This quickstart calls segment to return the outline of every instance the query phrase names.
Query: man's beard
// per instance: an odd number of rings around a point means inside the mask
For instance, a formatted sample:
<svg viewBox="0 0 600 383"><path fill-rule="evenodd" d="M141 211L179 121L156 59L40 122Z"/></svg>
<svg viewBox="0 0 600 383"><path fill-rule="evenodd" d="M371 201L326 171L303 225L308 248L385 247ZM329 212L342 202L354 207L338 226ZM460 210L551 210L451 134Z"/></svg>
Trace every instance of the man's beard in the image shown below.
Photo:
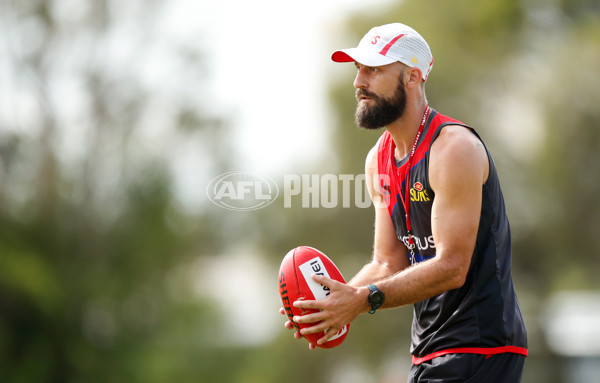
<svg viewBox="0 0 600 383"><path fill-rule="evenodd" d="M391 98L380 97L375 94L362 89L357 89L356 94L357 100L360 100L360 96L370 97L373 102L373 106L368 106L364 103L359 101L355 115L355 119L357 126L365 129L372 130L378 129L387 126L401 117L405 111L406 105L406 93L401 77L398 81L398 85L394 94Z"/></svg>

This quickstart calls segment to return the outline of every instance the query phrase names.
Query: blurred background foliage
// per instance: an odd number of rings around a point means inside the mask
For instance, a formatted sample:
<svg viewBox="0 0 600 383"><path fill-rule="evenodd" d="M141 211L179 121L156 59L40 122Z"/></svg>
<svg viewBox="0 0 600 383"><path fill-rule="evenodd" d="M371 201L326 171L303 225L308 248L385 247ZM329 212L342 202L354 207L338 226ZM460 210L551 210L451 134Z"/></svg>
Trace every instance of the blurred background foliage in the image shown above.
<svg viewBox="0 0 600 383"><path fill-rule="evenodd" d="M184 150L196 153L203 160L196 193L203 193L210 178L233 169L230 140L235 136L235 121L199 92L212 76L201 40L171 47L162 40L158 17L167 3L157 0L116 3L99 0L73 10L68 1L8 0L0 4L0 79L3 83L0 130L0 382L375 382L402 381L408 368L410 308L390 310L356 320L344 345L336 349L309 352L303 341L293 341L277 311L276 275L282 256L300 243L315 246L329 254L348 278L370 258L373 214L371 209L349 208L318 209L274 204L251 213L226 211L205 202L191 209L177 199L174 158ZM426 88L431 106L477 128L490 148L499 168L513 229L515 281L530 333L531 349L523 382L565 382L564 361L548 347L544 331L544 302L556 292L568 290L599 290L600 166L600 6L596 0L406 1L354 14L339 25L350 47L372 26L397 21L408 23L425 36L434 51L435 63ZM329 86L332 114L329 152L315 166L296 162L285 171L290 174L361 174L365 156L381 132L363 132L354 127L353 69L331 77ZM246 282L228 266L241 264L273 293L235 296L223 292L226 286ZM165 60L173 80L159 83L154 60ZM266 325L255 338L237 336L250 326ZM153 44L164 50L165 56L152 57L146 48ZM122 58L107 65L107 55ZM129 43L115 44L126 33ZM240 253L253 253L257 258L243 258Z"/></svg>

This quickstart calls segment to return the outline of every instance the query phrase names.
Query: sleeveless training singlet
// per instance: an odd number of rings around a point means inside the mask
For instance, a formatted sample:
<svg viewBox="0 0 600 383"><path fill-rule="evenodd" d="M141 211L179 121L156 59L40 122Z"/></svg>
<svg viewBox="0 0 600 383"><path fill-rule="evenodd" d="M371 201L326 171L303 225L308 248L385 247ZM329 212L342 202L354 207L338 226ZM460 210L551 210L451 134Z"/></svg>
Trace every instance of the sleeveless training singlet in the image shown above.
<svg viewBox="0 0 600 383"><path fill-rule="evenodd" d="M451 353L473 353L489 355L506 352L510 352L527 355L527 337L524 323L513 285L511 271L511 234L497 172L492 158L486 148L489 161L489 176L482 188L482 199L481 216L475 246L466 280L462 287L444 292L438 295L414 304L414 314L411 332L413 363L418 364L436 357ZM407 186L409 190L410 216L415 245L415 263L423 262L436 256L436 249L431 227L431 212L435 195L429 183L429 149L445 125L460 125L469 129L481 140L474 130L458 121L431 110L413 158L413 166L410 170L409 183L399 177L404 176L407 158L397 162L394 156L395 145L388 131L383 132L378 149L378 166L380 177L380 190L384 196L398 238L408 245L404 208L399 193L405 196Z"/></svg>

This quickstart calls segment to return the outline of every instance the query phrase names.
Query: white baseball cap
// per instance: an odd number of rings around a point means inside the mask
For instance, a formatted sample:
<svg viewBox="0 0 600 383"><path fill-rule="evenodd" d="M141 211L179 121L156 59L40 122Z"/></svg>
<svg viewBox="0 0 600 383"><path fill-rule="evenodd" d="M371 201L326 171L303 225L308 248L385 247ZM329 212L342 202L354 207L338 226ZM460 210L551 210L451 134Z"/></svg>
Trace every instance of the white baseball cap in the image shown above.
<svg viewBox="0 0 600 383"><path fill-rule="evenodd" d="M423 80L426 81L433 65L433 57L429 46L423 37L412 28L406 25L399 23L393 23L372 28L361 40L358 46L359 47L339 50L333 53L332 60L336 62L357 62L364 65L374 67L386 65L398 61L410 67L415 67L421 70Z"/></svg>

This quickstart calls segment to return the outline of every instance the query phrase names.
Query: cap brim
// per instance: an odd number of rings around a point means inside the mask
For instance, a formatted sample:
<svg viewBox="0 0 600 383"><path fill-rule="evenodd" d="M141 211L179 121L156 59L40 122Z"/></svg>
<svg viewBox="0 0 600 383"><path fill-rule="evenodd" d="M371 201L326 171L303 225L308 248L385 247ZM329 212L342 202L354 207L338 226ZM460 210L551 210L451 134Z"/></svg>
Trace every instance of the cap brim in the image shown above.
<svg viewBox="0 0 600 383"><path fill-rule="evenodd" d="M364 65L373 67L387 65L392 63L398 61L397 59L388 57L372 51L358 48L350 48L337 51L332 54L332 60L336 62L357 62Z"/></svg>

